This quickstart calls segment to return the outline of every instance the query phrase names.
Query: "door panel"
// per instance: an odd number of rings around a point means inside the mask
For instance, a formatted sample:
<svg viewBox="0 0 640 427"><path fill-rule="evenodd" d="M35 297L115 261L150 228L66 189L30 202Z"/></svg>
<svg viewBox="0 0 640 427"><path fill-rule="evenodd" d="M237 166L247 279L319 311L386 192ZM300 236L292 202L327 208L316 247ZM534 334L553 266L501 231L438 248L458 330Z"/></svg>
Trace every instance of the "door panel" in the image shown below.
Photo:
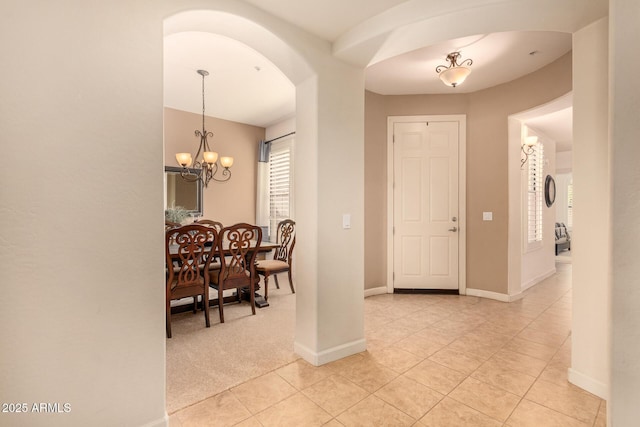
<svg viewBox="0 0 640 427"><path fill-rule="evenodd" d="M393 196L394 212L394 288L432 289L458 289L458 233L450 230L458 223L454 220L458 215L458 122L414 122L414 123L394 123L394 192Z"/></svg>

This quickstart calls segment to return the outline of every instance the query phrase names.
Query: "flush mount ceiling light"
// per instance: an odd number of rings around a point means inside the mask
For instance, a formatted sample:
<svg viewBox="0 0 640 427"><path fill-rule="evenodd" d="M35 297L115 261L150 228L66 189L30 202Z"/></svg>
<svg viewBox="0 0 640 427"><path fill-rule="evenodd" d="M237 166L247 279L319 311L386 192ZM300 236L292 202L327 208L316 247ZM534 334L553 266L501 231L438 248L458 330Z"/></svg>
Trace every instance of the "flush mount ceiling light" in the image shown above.
<svg viewBox="0 0 640 427"><path fill-rule="evenodd" d="M193 158L190 153L176 153L175 157L182 169L180 173L181 177L187 181L192 182L200 180L206 188L211 180L219 182L224 182L229 180L232 172L228 169L233 165L233 157L220 157L220 165L224 168L221 173L222 177L215 177L218 170L218 153L210 150L208 138L213 137L213 133L205 130L205 100L204 79L209 73L205 70L196 70L202 77L202 130L196 130L195 135L200 138L200 144L195 156Z"/></svg>
<svg viewBox="0 0 640 427"><path fill-rule="evenodd" d="M439 77L445 85L455 87L464 82L464 81L471 72L471 70L467 67L472 65L473 61L469 58L459 63L460 56L460 52L453 52L447 55L446 59L449 63L449 65L440 65L436 67L436 72L439 73Z"/></svg>

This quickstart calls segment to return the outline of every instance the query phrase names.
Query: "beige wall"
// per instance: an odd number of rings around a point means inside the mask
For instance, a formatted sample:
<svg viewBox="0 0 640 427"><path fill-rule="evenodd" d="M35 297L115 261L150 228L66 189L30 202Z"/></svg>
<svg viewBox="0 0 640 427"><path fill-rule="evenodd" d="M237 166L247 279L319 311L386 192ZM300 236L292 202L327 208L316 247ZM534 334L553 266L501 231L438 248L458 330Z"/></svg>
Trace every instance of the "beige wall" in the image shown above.
<svg viewBox="0 0 640 427"><path fill-rule="evenodd" d="M611 305L608 312L612 334L611 339L612 358L610 368L610 398L607 404L608 426L634 426L640 418L640 330L640 263L637 258L640 253L640 204L640 171L637 164L640 157L640 104L637 99L640 92L640 50L637 45L640 35L638 20L640 13L640 3L634 0L619 0L611 3L611 19L609 27L611 67L609 77L611 82L610 101L610 133L612 141L611 179L613 184L612 197L612 274Z"/></svg>
<svg viewBox="0 0 640 427"><path fill-rule="evenodd" d="M265 137L265 128L205 116L205 129L215 134L209 140L211 149L218 152L220 156L234 156L234 163L231 169L233 177L226 183L210 182L203 192L203 218L216 220L228 225L240 222L255 223L255 217L257 154L257 145L259 140ZM202 128L202 115L168 108L164 108L164 117L165 166L177 166L174 156L176 152L190 152L194 156L200 139L194 135L195 130Z"/></svg>
<svg viewBox="0 0 640 427"><path fill-rule="evenodd" d="M367 181L366 193L365 268L365 290L386 285L386 244L384 236L386 229L386 116L467 114L467 279L466 286L470 288L508 294L507 271L508 190L507 171L508 137L507 119L509 115L546 103L571 91L571 54L567 54L544 68L514 81L488 89L469 94L439 95L385 96L368 93L366 97L365 166ZM493 222L482 221L483 211L493 211ZM383 179L368 180L376 173L383 174Z"/></svg>
<svg viewBox="0 0 640 427"><path fill-rule="evenodd" d="M69 413L0 413L0 426L156 426L165 425L165 345L162 165L162 8L153 3L120 0L90 4L79 2L0 2L0 61L3 65L0 83L0 136L4 163L0 171L0 287L3 291L0 313L0 402L45 402L71 405ZM37 138L30 130L36 122ZM24 173L25 158L31 172ZM41 65L52 64L44 73Z"/></svg>
<svg viewBox="0 0 640 427"><path fill-rule="evenodd" d="M385 97L366 90L365 95L365 146L364 159L365 216L364 220L365 238L364 252L365 268L364 273L365 283L365 289L386 286L387 217L386 203L387 175L386 151L387 127L385 108Z"/></svg>
<svg viewBox="0 0 640 427"><path fill-rule="evenodd" d="M608 309L611 271L610 266L611 246L610 215L610 172L608 106L608 64L600 59L608 57L608 20L604 18L574 33L574 69L592 70L589 74L577 74L574 81L573 144L574 219L571 248L573 264L571 354L572 362L568 377L569 381L600 397L607 398L609 377L608 337L609 314Z"/></svg>
<svg viewBox="0 0 640 427"><path fill-rule="evenodd" d="M528 198L520 196L526 194L528 189L528 170L526 166L521 170L520 179L520 191L519 197L521 221L517 231L522 235L521 243L515 251L520 257L520 281L516 284L520 285L520 293L556 272L555 261L555 225L557 201L550 208L543 204L542 217L542 230L543 234L542 245L534 249L522 249L526 244L527 223L524 214L528 209ZM527 135L537 135L539 142L543 144L544 161L543 168L543 183L548 174L555 178L556 152L555 154L556 142L545 135L530 128ZM510 289L510 295L519 298L519 292L512 292L517 289ZM559 184L556 179L556 186ZM511 285L515 287L516 283Z"/></svg>

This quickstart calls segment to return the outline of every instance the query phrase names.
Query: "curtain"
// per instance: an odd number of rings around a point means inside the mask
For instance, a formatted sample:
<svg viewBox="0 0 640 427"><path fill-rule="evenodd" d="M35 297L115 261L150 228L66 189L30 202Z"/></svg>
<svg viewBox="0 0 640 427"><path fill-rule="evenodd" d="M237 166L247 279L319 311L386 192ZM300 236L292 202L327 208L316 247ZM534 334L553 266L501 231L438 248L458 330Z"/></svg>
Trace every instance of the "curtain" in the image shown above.
<svg viewBox="0 0 640 427"><path fill-rule="evenodd" d="M269 168L270 144L265 142L264 140L261 140L258 147L257 183L256 202L256 225L262 227L263 236L263 240L267 241L269 237Z"/></svg>

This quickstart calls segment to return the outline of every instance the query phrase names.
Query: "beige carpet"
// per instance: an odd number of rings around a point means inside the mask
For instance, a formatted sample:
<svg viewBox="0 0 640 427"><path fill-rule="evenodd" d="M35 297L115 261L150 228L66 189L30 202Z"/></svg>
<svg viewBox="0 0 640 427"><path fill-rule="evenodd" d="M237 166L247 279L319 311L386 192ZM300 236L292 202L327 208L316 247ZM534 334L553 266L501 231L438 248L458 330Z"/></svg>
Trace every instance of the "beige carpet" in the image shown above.
<svg viewBox="0 0 640 427"><path fill-rule="evenodd" d="M269 291L269 307L256 310L256 315L252 317L249 303L224 305L225 323L220 323L217 307L210 310L211 328L205 328L204 314L200 311L196 314L190 312L174 315L172 319L172 338L167 340L167 391L167 410L169 414L219 393L241 383L281 367L300 358L293 351L295 320L295 294L291 294L285 274L280 281L281 289L276 289L272 282Z"/></svg>

